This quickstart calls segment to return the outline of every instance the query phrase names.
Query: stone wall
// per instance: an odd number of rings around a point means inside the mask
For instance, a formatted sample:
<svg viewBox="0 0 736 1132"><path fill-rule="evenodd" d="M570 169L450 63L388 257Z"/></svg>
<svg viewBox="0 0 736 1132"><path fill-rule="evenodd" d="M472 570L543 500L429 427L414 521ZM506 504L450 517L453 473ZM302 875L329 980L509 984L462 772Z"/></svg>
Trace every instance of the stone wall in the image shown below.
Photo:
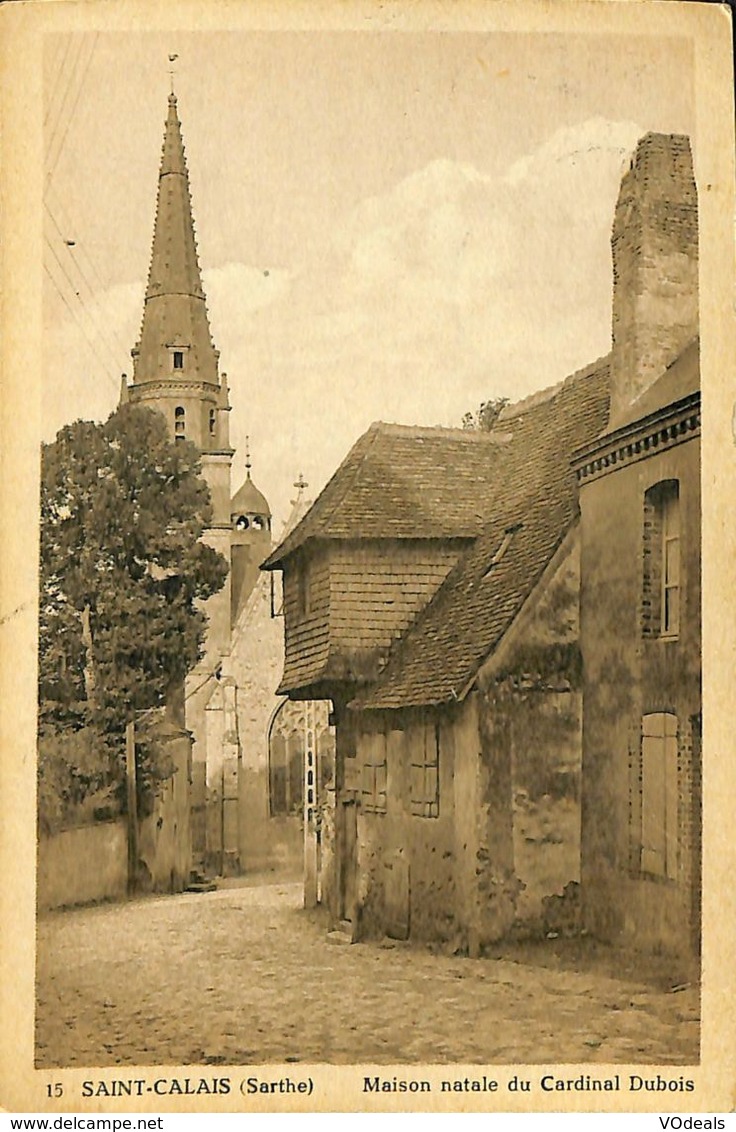
<svg viewBox="0 0 736 1132"><path fill-rule="evenodd" d="M112 822L96 823L65 830L51 836L39 838L37 869L37 903L39 910L43 910L123 898L127 890L127 826L124 818Z"/></svg>
<svg viewBox="0 0 736 1132"><path fill-rule="evenodd" d="M361 719L356 741L357 752L350 785L359 800L357 874L360 935L389 934L441 942L476 955L484 944L502 937L512 922L518 885L514 876L511 806L510 744L493 732L496 727L506 728L504 720L484 707L475 693L462 705L448 709L377 714L365 713ZM419 813L411 780L436 726L439 730L439 792L436 813ZM385 811L378 813L360 785L376 734L386 736L386 777Z"/></svg>
<svg viewBox="0 0 736 1132"><path fill-rule="evenodd" d="M303 836L299 816L271 817L269 802L269 727L276 711L284 699L275 694L282 672L284 652L284 620L271 615L271 575L261 574L239 617L233 633L232 650L223 669L237 684L236 712L241 759L238 775L238 854L241 873L245 874L272 871L288 876L300 875L303 855Z"/></svg>
<svg viewBox="0 0 736 1132"><path fill-rule="evenodd" d="M182 891L188 884L192 867L192 838L191 817L192 803L191 780L191 736L167 713L150 728L149 736L170 763L172 774L161 783L153 801L151 812L139 820L138 845L138 871L136 882L139 891L172 892Z"/></svg>
<svg viewBox="0 0 736 1132"><path fill-rule="evenodd" d="M479 686L486 691L483 710L496 718L496 732L509 746L513 800L514 873L522 885L516 908L517 918L538 926L546 897L561 895L566 885L580 878L580 804L582 681L579 641L580 533L576 526L565 539L506 637L479 673Z"/></svg>

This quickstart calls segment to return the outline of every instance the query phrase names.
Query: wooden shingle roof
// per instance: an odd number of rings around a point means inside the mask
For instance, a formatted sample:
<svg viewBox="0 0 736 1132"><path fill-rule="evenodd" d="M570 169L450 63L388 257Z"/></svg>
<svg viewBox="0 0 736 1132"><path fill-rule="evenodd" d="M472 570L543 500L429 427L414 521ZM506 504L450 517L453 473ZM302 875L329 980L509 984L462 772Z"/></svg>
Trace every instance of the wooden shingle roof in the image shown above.
<svg viewBox="0 0 736 1132"><path fill-rule="evenodd" d="M358 440L298 526L286 536L261 567L273 570L310 539L368 539L467 538L477 536L496 495L505 488L496 475L497 458L512 437L499 427L491 433L471 430L405 426L377 422Z"/></svg>
<svg viewBox="0 0 736 1132"><path fill-rule="evenodd" d="M504 411L493 429L508 438L498 447L493 463L493 477L498 488L487 501L484 524L472 546L466 551L432 600L395 647L383 672L375 684L354 700L351 707L385 709L446 703L465 697L481 665L502 639L578 514L576 480L570 465L572 452L600 433L606 425L609 407L609 359L604 359L566 379L561 385Z"/></svg>

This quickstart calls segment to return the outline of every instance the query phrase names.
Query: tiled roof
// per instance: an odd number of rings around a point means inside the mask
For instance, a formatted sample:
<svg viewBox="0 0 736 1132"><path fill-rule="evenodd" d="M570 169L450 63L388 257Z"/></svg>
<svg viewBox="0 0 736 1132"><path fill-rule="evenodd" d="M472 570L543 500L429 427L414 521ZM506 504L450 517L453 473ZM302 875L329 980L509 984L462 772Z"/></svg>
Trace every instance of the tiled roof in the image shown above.
<svg viewBox="0 0 736 1132"><path fill-rule="evenodd" d="M310 539L358 539L466 538L477 536L496 496L505 489L496 476L496 460L510 440L510 433L499 427L492 433L470 430L403 426L377 422L358 440L298 526L290 532L262 565L272 569Z"/></svg>
<svg viewBox="0 0 736 1132"><path fill-rule="evenodd" d="M482 532L452 571L433 599L396 646L378 682L352 702L355 707L383 709L444 703L464 697L477 671L509 627L578 514L576 478L570 466L571 452L600 433L607 421L609 402L609 366L606 358L567 379L556 388L507 409L494 427L512 439L498 446L493 462L493 475L500 488L489 503Z"/></svg>

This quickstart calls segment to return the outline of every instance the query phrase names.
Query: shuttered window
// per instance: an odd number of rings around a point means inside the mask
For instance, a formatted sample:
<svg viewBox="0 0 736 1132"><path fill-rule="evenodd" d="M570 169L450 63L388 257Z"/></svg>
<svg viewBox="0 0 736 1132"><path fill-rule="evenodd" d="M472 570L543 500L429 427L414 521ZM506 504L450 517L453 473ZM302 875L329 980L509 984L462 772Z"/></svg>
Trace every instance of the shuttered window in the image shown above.
<svg viewBox="0 0 736 1132"><path fill-rule="evenodd" d="M385 814L387 810L387 739L385 733L377 732L364 735L361 741L362 752L361 775L361 793L362 807L368 813Z"/></svg>
<svg viewBox="0 0 736 1132"><path fill-rule="evenodd" d="M642 724L641 769L641 871L651 875L673 879L677 876L677 834L678 814L677 717L669 713L654 713L643 717Z"/></svg>
<svg viewBox="0 0 736 1132"><path fill-rule="evenodd" d="M430 723L423 725L420 742L411 743L410 783L410 808L413 815L426 817L439 817L439 775L440 731L439 724Z"/></svg>

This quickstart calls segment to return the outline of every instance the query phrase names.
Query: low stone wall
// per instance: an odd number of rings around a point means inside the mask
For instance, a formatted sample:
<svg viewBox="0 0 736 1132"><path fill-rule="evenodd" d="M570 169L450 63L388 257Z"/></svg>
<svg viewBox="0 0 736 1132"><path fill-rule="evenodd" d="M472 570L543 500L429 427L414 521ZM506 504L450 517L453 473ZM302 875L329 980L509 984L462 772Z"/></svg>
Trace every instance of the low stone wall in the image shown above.
<svg viewBox="0 0 736 1132"><path fill-rule="evenodd" d="M191 796L189 776L190 740L188 735L171 726L166 734L168 752L173 762L174 774L161 785L152 813L139 823L139 853L138 886L141 891L178 892L185 888L189 880L192 859L191 846Z"/></svg>
<svg viewBox="0 0 736 1132"><path fill-rule="evenodd" d="M110 822L96 823L62 831L49 837L40 837L38 847L37 903L40 910L120 898L125 895L127 887L127 833L124 819Z"/></svg>

